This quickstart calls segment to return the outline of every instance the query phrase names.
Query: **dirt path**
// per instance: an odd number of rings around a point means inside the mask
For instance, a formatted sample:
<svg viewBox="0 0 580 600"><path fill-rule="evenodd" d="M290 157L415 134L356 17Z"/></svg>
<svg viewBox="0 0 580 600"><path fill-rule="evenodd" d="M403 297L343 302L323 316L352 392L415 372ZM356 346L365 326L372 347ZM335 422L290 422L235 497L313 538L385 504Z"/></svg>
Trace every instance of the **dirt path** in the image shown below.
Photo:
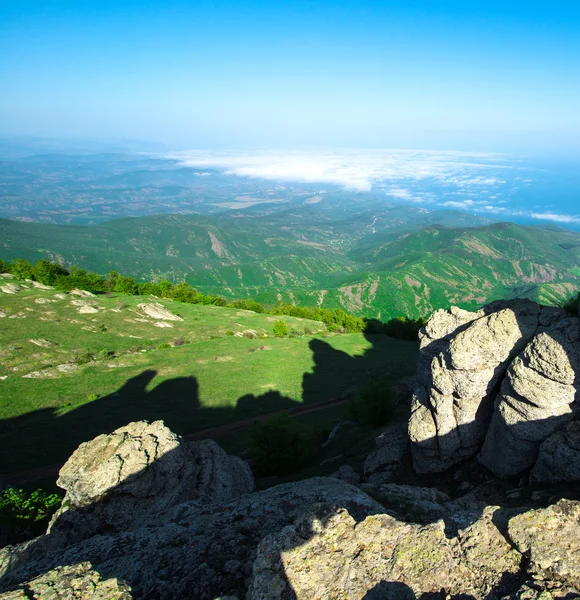
<svg viewBox="0 0 580 600"><path fill-rule="evenodd" d="M183 438L187 441L218 438L223 435L247 429L255 423L265 420L279 414L286 413L292 416L302 415L345 404L348 400L344 398L336 398L327 401L309 405L298 406L293 408L255 416L228 424L184 435ZM62 465L57 464L8 474L0 474L0 487L7 485L17 486L43 479L56 478Z"/></svg>

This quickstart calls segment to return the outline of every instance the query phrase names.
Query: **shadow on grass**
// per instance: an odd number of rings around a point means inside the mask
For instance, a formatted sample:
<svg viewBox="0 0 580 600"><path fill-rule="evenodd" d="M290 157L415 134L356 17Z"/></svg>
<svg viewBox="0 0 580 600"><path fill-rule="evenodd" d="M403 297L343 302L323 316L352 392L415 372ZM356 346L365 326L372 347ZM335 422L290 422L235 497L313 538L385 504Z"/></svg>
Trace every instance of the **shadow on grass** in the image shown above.
<svg viewBox="0 0 580 600"><path fill-rule="evenodd" d="M365 337L371 344L364 354L353 356L334 348L324 340L314 338L309 342L314 364L312 371L302 375L302 402L288 397L273 389L259 395L247 394L240 397L233 406L205 406L201 401L198 381L195 376L179 377L165 380L153 388L157 372L153 370L146 370L129 380L114 392L61 414L54 408L46 408L0 422L0 455L6 457L5 465L0 471L13 474L17 469L39 467L65 461L79 444L105 432L110 432L133 421L144 420L163 420L170 429L182 435L213 428L262 415L349 396L375 378L384 377L385 371L395 371L394 378L414 372L415 360L408 365L401 365L400 357L393 355L393 345L386 336L369 335ZM10 483L10 477L4 477L3 483ZM223 375L227 378L227 366Z"/></svg>

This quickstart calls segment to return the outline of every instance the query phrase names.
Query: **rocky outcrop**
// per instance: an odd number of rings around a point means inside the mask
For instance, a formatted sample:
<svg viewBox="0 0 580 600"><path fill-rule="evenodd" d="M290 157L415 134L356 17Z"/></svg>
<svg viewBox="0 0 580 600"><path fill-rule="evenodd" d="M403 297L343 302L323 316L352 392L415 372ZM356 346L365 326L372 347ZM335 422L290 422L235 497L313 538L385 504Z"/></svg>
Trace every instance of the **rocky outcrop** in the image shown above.
<svg viewBox="0 0 580 600"><path fill-rule="evenodd" d="M173 313L168 309L159 303L140 303L137 308L140 312L149 317L155 319L166 321L182 321L183 319L177 315Z"/></svg>
<svg viewBox="0 0 580 600"><path fill-rule="evenodd" d="M63 545L86 538L104 531L111 532L127 531L156 519L170 508L187 500L194 500L201 503L226 502L253 489L253 477L249 466L241 459L227 455L215 442L208 440L186 444L159 421L152 423L142 421L133 423L81 445L61 469L57 483L66 493L61 509L55 515L49 527L53 539L59 539Z"/></svg>
<svg viewBox="0 0 580 600"><path fill-rule="evenodd" d="M577 319L565 319L537 334L519 356L514 359L503 382L480 459L482 463L499 476L508 476L518 474L532 467L537 460L540 444L571 421L578 406L578 397L580 378L580 333ZM542 471L536 470L536 479Z"/></svg>
<svg viewBox="0 0 580 600"><path fill-rule="evenodd" d="M464 459L476 455L481 448L480 461L499 476L515 475L529 469L536 463L540 445L574 418L578 398L580 366L580 321L561 309L542 306L527 300L493 302L474 314L455 308L434 313L420 334L421 346L418 368L419 385L413 397L409 429L414 469L420 473L439 472Z"/></svg>
<svg viewBox="0 0 580 600"><path fill-rule="evenodd" d="M376 598L402 598L406 595L386 595L389 588L405 593L408 598L430 593L465 594L484 599L507 576L519 573L521 554L512 548L492 522L492 514L485 515L482 519L455 538L446 538L442 521L425 526L404 523L387 514L372 515L359 522L345 509L336 510L326 506L315 506L298 518L292 526L264 538L259 546L253 569L253 577L248 596L252 600L273 600L291 597L291 591L298 598L345 598L361 600L373 589L377 595L382 585L384 593Z"/></svg>
<svg viewBox="0 0 580 600"><path fill-rule="evenodd" d="M0 550L0 596L4 600L35 597L40 599L141 598L214 600L218 598L277 599L381 599L452 598L522 600L577 597L580 589L580 502L562 501L548 509L507 509L451 500L439 490L387 484L371 491L374 499L360 489L336 478L316 478L279 486L224 502L229 492L215 482L228 470L228 457L212 443L189 462L186 445L159 422L151 423L134 423L79 447L62 471L58 483L68 489L64 507L54 519L47 534L29 542ZM64 544L60 520L74 513L99 525L92 532L75 521ZM240 473L225 477L229 482L245 475L244 467L237 461ZM403 516L408 510L421 512L419 520Z"/></svg>

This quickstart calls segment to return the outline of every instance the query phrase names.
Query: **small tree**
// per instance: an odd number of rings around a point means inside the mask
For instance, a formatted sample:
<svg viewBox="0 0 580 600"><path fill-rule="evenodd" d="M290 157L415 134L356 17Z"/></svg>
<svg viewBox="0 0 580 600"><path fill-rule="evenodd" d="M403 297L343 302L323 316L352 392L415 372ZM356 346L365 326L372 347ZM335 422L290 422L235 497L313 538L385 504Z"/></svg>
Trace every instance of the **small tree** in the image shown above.
<svg viewBox="0 0 580 600"><path fill-rule="evenodd" d="M281 320L276 320L273 325L273 331L275 336L278 337L283 337L288 335L288 329L287 325L285 321L280 319Z"/></svg>
<svg viewBox="0 0 580 600"><path fill-rule="evenodd" d="M307 446L305 438L297 428L294 422L288 414L283 413L257 423L250 429L249 438L249 448L250 456L254 463L257 471L263 475L281 475L296 470L303 465L307 457Z"/></svg>
<svg viewBox="0 0 580 600"><path fill-rule="evenodd" d="M46 285L51 285L55 284L59 275L65 276L68 275L68 271L60 265L56 263L52 263L44 259L40 259L36 264L34 268L34 276L37 281Z"/></svg>

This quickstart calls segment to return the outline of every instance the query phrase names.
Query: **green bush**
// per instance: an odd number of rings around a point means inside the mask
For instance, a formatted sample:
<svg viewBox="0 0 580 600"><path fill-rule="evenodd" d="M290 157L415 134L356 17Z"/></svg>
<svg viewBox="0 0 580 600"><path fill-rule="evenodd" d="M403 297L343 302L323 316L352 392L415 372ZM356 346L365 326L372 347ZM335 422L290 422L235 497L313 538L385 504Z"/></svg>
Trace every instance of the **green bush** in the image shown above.
<svg viewBox="0 0 580 600"><path fill-rule="evenodd" d="M165 342L158 346L158 349L167 349L171 348L171 345L169 343Z"/></svg>
<svg viewBox="0 0 580 600"><path fill-rule="evenodd" d="M15 259L10 263L9 268L9 272L13 275L18 279L30 279L33 277L34 269L33 265L27 260L19 259Z"/></svg>
<svg viewBox="0 0 580 600"><path fill-rule="evenodd" d="M359 394L349 402L347 412L350 418L362 424L374 427L378 427L386 424L393 418L396 410L397 402L395 392L389 382L384 380L380 380L374 382L359 392Z"/></svg>
<svg viewBox="0 0 580 600"><path fill-rule="evenodd" d="M289 415L283 413L254 424L249 433L249 450L250 456L254 463L256 471L262 475L282 475L294 471L303 465L308 455L306 439Z"/></svg>
<svg viewBox="0 0 580 600"><path fill-rule="evenodd" d="M283 320L276 320L273 325L273 332L276 337L283 337L288 335L288 328L286 322Z"/></svg>
<svg viewBox="0 0 580 600"><path fill-rule="evenodd" d="M40 489L30 493L12 488L8 488L0 492L0 523L5 536L10 540L18 541L18 537L26 533L29 538L43 533L50 518L60 505L62 498L55 494L50 494Z"/></svg>
<svg viewBox="0 0 580 600"><path fill-rule="evenodd" d="M225 333L226 336L234 336L234 332L231 330L226 330Z"/></svg>

